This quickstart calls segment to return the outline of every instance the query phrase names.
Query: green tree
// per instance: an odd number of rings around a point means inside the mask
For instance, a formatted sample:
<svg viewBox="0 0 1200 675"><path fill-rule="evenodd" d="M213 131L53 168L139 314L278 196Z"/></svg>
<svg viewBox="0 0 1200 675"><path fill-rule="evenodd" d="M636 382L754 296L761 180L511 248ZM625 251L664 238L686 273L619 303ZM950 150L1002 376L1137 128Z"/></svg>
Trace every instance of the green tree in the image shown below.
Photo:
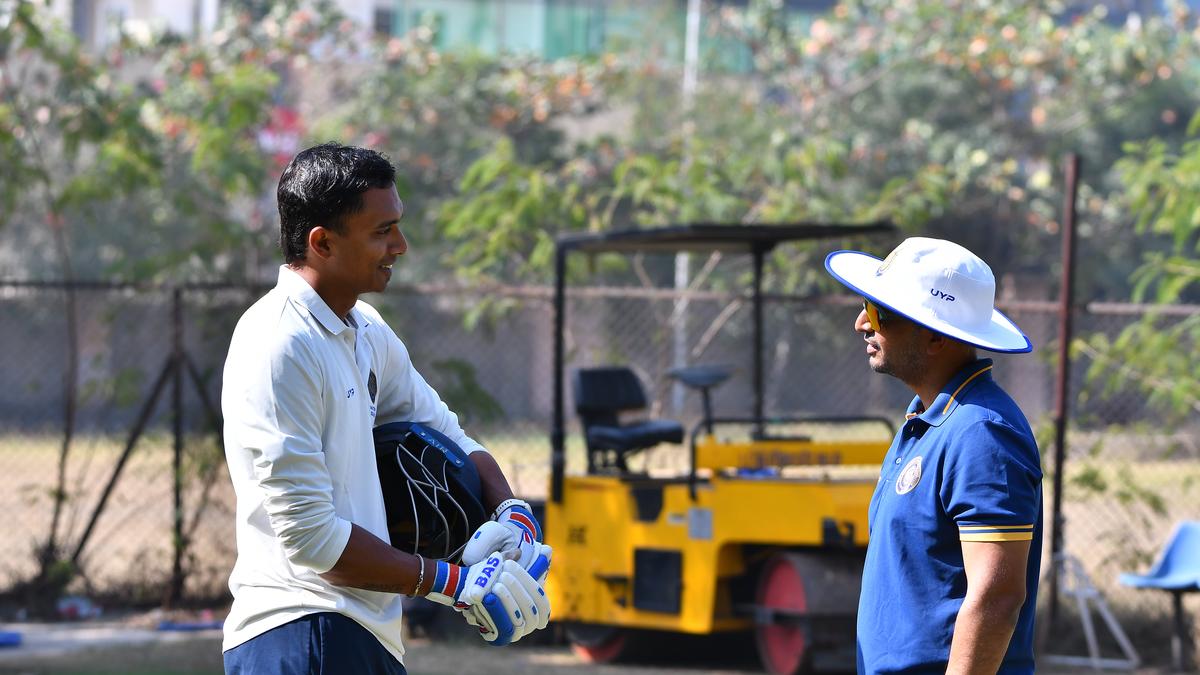
<svg viewBox="0 0 1200 675"><path fill-rule="evenodd" d="M565 158L524 163L548 185L560 184L568 162L587 165L589 180L576 182L587 217L561 219L556 230L718 219L744 222L827 221L890 217L910 232L953 238L984 254L1001 276L1010 271L1046 280L1057 263L1059 212L1062 199L1059 160L1071 150L1085 154L1083 243L1085 252L1100 250L1118 262L1089 269L1081 285L1088 294L1123 294L1130 261L1149 242L1123 237L1124 213L1112 167L1124 142L1156 135L1177 136L1183 132L1180 111L1195 108L1193 16L1184 8L1114 26L1101 8L1068 17L1062 7L1007 0L997 2L913 0L901 3L867 0L841 3L825 16L796 17L780 1L757 0L742 8L723 7L706 18L707 33L738 41L750 52L750 72L731 72L715 59L706 63L693 113L681 101L679 69L654 60L624 62L625 72L610 87L609 109L632 108L632 127L602 141L618 159L613 166L595 162L592 147ZM507 254L483 243L501 221L514 221L495 193L513 189L503 177L490 186L474 179L441 214L455 226L458 259L503 278ZM524 228L533 237L548 237L544 213L503 225L505 231ZM501 147L480 163L508 162L509 151ZM474 223L463 226L460 211L472 210ZM468 206L477 200L493 209L490 213Z"/></svg>
<svg viewBox="0 0 1200 675"><path fill-rule="evenodd" d="M1146 253L1132 278L1132 300L1161 306L1165 310L1177 302L1195 302L1200 296L1200 166L1200 113L1189 124L1189 139L1180 144L1157 138L1126 145L1127 155L1117 165L1124 182L1128 204L1135 217L1130 233L1143 238L1169 242L1163 249ZM1091 359L1089 378L1106 383L1105 394L1133 386L1148 395L1150 402L1176 415L1176 421L1183 421L1200 412L1200 366L1196 357L1200 350L1200 314L1190 313L1178 315L1165 311L1151 312L1110 339L1101 333L1076 342L1076 348Z"/></svg>
<svg viewBox="0 0 1200 675"><path fill-rule="evenodd" d="M440 215L447 213L442 202L455 195L461 180L483 189L489 176L516 186L521 177L505 175L511 170L529 176L528 167L550 167L562 176L542 175L547 196L579 176L568 167L580 163L559 122L569 116L584 117L605 106L609 81L620 76L620 65L615 59L543 61L531 56L440 52L434 46L436 35L432 27L419 26L407 35L380 40L372 46L365 67L338 70L332 81L333 100L345 102L332 107L332 114L314 125L313 139L337 138L385 150L397 165L399 190L406 206L404 229L416 249L434 253L416 257L405 265L405 273L424 278L436 271L440 256L448 251ZM507 237L505 251L521 258L528 254L524 238ZM527 231L524 218L540 219L533 209L517 219ZM473 162L491 153L478 169L470 171ZM494 240L485 245L494 249L498 243Z"/></svg>
<svg viewBox="0 0 1200 675"><path fill-rule="evenodd" d="M134 71L141 120L154 134L162 164L155 189L140 192L137 200L126 200L106 215L109 222L92 245L105 251L103 240L121 239L128 243L106 256L108 274L139 279L153 278L221 280L260 278L261 270L277 260L277 236L274 232L273 182L282 168L280 158L262 145L261 136L279 110L295 108L292 80L302 76L319 41L336 50L350 38L345 19L331 9L328 2L303 4L297 0L271 3L270 9L239 8L226 12L209 40L183 43L166 34L141 44L125 39L123 71Z"/></svg>

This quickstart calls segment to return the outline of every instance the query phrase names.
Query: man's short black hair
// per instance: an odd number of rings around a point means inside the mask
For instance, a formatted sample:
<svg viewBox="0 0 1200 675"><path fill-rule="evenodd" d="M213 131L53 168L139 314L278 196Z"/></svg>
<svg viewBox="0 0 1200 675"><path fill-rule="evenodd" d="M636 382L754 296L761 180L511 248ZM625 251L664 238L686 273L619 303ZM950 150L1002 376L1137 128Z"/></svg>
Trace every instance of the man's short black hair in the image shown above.
<svg viewBox="0 0 1200 675"><path fill-rule="evenodd" d="M363 193L370 189L392 187L395 183L395 169L386 156L373 150L330 142L303 150L295 156L282 173L277 190L277 197L280 220L280 242L285 262L291 264L305 260L308 234L314 226L321 226L340 232L344 225L344 218L363 209Z"/></svg>

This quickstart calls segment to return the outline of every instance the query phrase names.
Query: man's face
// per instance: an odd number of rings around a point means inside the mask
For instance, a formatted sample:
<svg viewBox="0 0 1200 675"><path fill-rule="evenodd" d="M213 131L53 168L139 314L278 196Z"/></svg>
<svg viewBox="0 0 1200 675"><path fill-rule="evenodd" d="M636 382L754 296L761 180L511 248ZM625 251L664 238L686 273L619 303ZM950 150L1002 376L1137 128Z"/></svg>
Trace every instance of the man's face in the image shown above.
<svg viewBox="0 0 1200 675"><path fill-rule="evenodd" d="M392 275L392 266L398 257L407 251L407 243L398 226L404 207L394 187L369 189L363 195L363 208L357 213L346 218L341 232L330 230L330 243L333 254L329 261L329 267L343 290L354 295L384 291Z"/></svg>
<svg viewBox="0 0 1200 675"><path fill-rule="evenodd" d="M902 317L892 314L883 316L877 332L873 328L864 308L859 314L855 323L855 330L864 336L869 364L875 372L891 375L905 382L911 381L927 369L928 361L928 354L926 350L926 331L916 324Z"/></svg>

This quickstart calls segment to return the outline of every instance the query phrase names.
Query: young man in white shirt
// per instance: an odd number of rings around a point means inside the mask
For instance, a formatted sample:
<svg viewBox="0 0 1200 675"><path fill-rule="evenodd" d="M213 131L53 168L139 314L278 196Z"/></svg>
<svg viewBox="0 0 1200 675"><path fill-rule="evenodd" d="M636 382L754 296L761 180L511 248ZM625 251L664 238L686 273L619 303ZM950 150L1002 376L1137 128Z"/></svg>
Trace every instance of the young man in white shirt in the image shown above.
<svg viewBox="0 0 1200 675"><path fill-rule="evenodd" d="M404 208L396 190L394 168L382 154L364 149L326 143L300 152L283 172L277 190L285 264L280 268L278 285L243 314L232 338L224 372L222 402L226 455L237 498L237 560L229 582L235 600L225 624L224 651L226 673L298 673L319 672L404 673L400 594L419 595L459 609L483 623L511 622L514 640L545 625L550 608L540 584L508 555L490 555L467 567L404 553L391 546L372 438L373 427L392 421L415 421L441 432L468 453L481 478L483 505L512 530L528 523L527 505L515 499L496 461L461 429L456 416L414 368L404 344L359 294L384 291L407 244L398 226ZM500 610L484 602L489 593L506 599ZM540 539L540 528L532 520L532 536ZM511 540L495 548L513 548Z"/></svg>

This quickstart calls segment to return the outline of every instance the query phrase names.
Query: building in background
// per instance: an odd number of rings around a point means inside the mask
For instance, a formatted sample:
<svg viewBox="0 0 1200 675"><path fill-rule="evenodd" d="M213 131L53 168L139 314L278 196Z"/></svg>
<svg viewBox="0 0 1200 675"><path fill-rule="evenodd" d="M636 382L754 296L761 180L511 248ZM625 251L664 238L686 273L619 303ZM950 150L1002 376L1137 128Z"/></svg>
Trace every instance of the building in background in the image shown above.
<svg viewBox="0 0 1200 675"><path fill-rule="evenodd" d="M513 52L549 59L622 51L651 39L663 48L664 56L681 58L686 0L331 0L331 4L369 33L398 36L422 25L434 30L435 45L447 51L476 51L486 54ZM187 38L205 36L215 28L221 11L236 5L257 13L266 13L274 0L48 0L53 13L60 17L89 48L98 49L114 42L121 29L165 30ZM1078 0L1067 3L1062 15L1068 17L1102 4L1109 10L1108 21L1118 25L1132 16L1164 11L1159 0ZM830 10L838 0L784 0L794 19L804 23ZM725 65L736 71L750 68L734 44L712 44L707 47L720 53ZM745 6L748 0L703 0L706 12L725 6ZM1200 6L1200 0L1185 0L1194 9Z"/></svg>
<svg viewBox="0 0 1200 675"><path fill-rule="evenodd" d="M682 59L687 0L392 0L389 7L378 7L374 24L376 32L401 35L421 25L434 30L434 42L439 48L449 51L473 50L486 54L505 52L524 54L550 59L623 51L652 43L667 57ZM806 22L828 11L836 4L836 0L785 0L785 4L795 21ZM747 69L749 54L740 55L738 45L714 43L705 47L720 53L736 69ZM746 6L746 0L703 0L704 12L711 12L726 6Z"/></svg>
<svg viewBox="0 0 1200 675"><path fill-rule="evenodd" d="M50 0L50 10L68 25L84 45L93 49L101 49L116 40L122 29L130 29L131 25L167 31L186 37L197 37L210 33L216 24L221 0Z"/></svg>
<svg viewBox="0 0 1200 675"><path fill-rule="evenodd" d="M623 51L653 42L666 58L681 58L687 0L331 0L332 5L370 34L399 36L423 25L433 31L434 44L445 51L473 51L485 54L515 53L550 59ZM50 0L51 11L68 25L89 49L101 49L113 43L122 31L167 31L186 38L204 37L213 31L222 11L239 6L259 15L268 12L273 0ZM785 0L796 19L805 22L829 10L836 0ZM706 44L735 70L749 68L748 55L740 55L737 44ZM706 12L725 5L744 6L747 0L703 0Z"/></svg>
<svg viewBox="0 0 1200 675"><path fill-rule="evenodd" d="M400 35L418 26L426 26L434 31L434 41L439 48L450 51L473 50L488 54L507 52L528 54L550 59L601 53L637 39L652 19L662 19L678 3L654 0L637 3L619 0L494 0L486 2L471 0L393 0L391 7L378 10L375 26L377 31ZM682 21L677 30L682 35Z"/></svg>
<svg viewBox="0 0 1200 675"><path fill-rule="evenodd" d="M476 50L483 53L516 52L552 58L597 53L613 46L614 37L634 39L644 22L677 4L669 0L634 2L627 0L332 0L333 7L373 34L401 35L420 25L434 29L436 45L449 50ZM236 5L259 14L267 12L272 0L50 0L50 8L89 48L100 49L112 43L123 29L145 27L191 38L206 36L215 28L220 12Z"/></svg>
<svg viewBox="0 0 1200 675"><path fill-rule="evenodd" d="M232 6L239 6L260 14L265 13L273 3L269 0L50 0L49 4L52 12L66 23L85 45L92 49L100 49L112 43L122 30L144 28L167 31L188 38L202 37L211 33L217 24L220 12ZM366 29L375 29L379 16L391 16L394 0L333 0L332 4L345 15Z"/></svg>

